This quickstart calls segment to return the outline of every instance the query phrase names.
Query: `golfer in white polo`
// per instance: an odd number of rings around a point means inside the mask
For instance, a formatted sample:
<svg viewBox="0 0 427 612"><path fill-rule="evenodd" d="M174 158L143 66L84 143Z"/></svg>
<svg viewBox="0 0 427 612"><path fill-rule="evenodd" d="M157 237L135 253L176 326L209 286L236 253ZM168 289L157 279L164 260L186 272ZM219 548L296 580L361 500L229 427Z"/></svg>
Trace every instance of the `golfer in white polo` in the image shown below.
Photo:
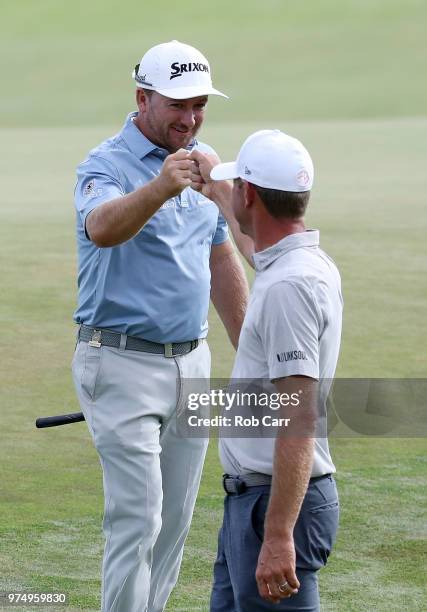
<svg viewBox="0 0 427 612"><path fill-rule="evenodd" d="M237 246L257 271L240 337L232 376L233 380L267 380L271 391L298 396L299 405L285 409L295 434L271 436L268 432L256 439L247 431L244 437L221 437L220 456L224 470L225 508L214 572L211 612L257 612L263 610L320 610L317 572L326 562L335 538L338 522L339 505L333 474L335 470L329 451L325 427L319 436L319 411L324 405L336 368L340 344L342 316L341 278L334 263L319 247L319 231L305 229L304 216L313 182L313 162L302 143L278 130L262 130L252 135L245 141L235 162L216 165L219 159L196 152L192 155L199 165L192 186L217 203L232 229Z"/></svg>

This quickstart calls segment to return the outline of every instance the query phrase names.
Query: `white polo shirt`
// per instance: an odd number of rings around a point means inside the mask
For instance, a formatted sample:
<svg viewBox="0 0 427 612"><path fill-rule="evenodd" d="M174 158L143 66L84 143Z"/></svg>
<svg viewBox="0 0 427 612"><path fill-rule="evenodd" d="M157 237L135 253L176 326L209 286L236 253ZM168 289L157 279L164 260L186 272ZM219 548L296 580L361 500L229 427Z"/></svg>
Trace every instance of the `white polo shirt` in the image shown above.
<svg viewBox="0 0 427 612"><path fill-rule="evenodd" d="M320 395L326 398L335 373L340 345L343 306L340 275L334 263L319 247L319 233L316 229L290 235L268 248L254 255L256 275L240 337L231 379L269 380L296 375L308 376L320 381ZM220 457L225 472L232 475L254 472L272 474L275 441L274 437L249 438L221 437L219 443ZM315 440L314 459L312 477L335 472L326 436Z"/></svg>

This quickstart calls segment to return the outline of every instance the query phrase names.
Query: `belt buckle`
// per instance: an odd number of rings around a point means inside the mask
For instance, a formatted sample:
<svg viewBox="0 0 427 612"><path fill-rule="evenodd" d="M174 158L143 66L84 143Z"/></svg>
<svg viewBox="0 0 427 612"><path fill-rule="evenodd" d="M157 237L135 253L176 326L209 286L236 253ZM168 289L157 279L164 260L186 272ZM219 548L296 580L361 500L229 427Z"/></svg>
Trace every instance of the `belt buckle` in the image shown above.
<svg viewBox="0 0 427 612"><path fill-rule="evenodd" d="M94 329L93 331L91 340L88 342L89 346L100 348L101 346L101 336L102 332L99 330Z"/></svg>
<svg viewBox="0 0 427 612"><path fill-rule="evenodd" d="M173 350L173 344L171 343L166 343L168 344L164 344L164 356L167 358L172 358L174 357Z"/></svg>

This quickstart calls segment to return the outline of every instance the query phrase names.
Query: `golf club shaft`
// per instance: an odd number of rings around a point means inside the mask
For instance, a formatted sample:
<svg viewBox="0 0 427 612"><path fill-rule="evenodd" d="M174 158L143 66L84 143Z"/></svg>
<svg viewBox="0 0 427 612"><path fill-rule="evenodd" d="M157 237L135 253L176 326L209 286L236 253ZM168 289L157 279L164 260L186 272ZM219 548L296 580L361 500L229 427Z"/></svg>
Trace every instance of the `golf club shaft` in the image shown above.
<svg viewBox="0 0 427 612"><path fill-rule="evenodd" d="M73 413L46 417L41 417L36 420L36 428L42 428L53 427L67 424L72 423L80 422L85 420L84 416L82 412Z"/></svg>

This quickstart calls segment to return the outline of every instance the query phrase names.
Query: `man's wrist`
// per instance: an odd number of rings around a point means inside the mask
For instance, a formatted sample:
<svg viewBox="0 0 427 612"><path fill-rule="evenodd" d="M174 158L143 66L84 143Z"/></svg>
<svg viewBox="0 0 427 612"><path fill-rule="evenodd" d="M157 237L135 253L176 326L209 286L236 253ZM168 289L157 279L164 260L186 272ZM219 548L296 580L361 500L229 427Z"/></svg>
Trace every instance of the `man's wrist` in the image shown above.
<svg viewBox="0 0 427 612"><path fill-rule="evenodd" d="M159 207L169 199L173 196L165 186L163 182L160 177L156 177L145 186L150 188L150 195L152 199L158 202Z"/></svg>
<svg viewBox="0 0 427 612"><path fill-rule="evenodd" d="M264 539L267 540L281 539L282 540L293 540L293 526L292 528L288 525L277 519L273 519L267 520L266 518L264 529Z"/></svg>
<svg viewBox="0 0 427 612"><path fill-rule="evenodd" d="M231 199L232 185L231 181L224 180L222 181L216 181L212 182L212 199L221 207L225 207L229 204Z"/></svg>
<svg viewBox="0 0 427 612"><path fill-rule="evenodd" d="M276 507L271 503L272 499L266 514L264 526L265 537L279 537L285 539L291 539L293 536L294 523L290 517L286 515L283 506Z"/></svg>

